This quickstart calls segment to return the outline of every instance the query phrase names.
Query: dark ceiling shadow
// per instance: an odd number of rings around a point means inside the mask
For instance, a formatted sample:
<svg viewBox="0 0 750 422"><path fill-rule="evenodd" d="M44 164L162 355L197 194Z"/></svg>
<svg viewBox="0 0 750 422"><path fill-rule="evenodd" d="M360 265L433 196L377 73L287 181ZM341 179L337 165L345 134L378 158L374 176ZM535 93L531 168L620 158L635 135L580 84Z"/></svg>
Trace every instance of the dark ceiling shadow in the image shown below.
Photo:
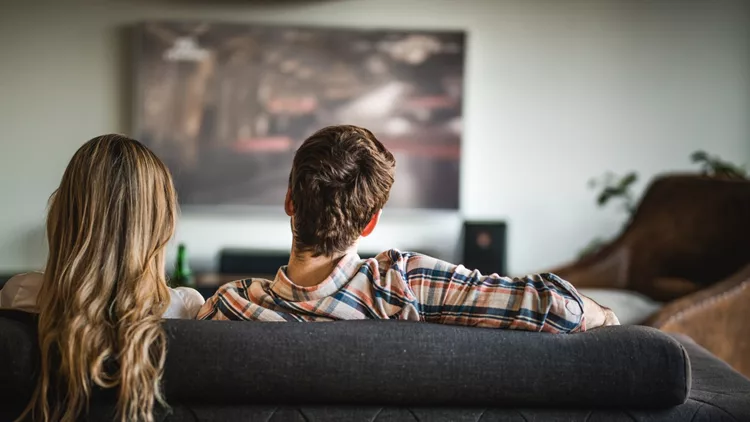
<svg viewBox="0 0 750 422"><path fill-rule="evenodd" d="M122 2L138 3L163 4L214 6L230 5L237 6L256 6L260 5L265 6L279 6L279 7L320 3L329 3L344 2L349 0L118 0Z"/></svg>

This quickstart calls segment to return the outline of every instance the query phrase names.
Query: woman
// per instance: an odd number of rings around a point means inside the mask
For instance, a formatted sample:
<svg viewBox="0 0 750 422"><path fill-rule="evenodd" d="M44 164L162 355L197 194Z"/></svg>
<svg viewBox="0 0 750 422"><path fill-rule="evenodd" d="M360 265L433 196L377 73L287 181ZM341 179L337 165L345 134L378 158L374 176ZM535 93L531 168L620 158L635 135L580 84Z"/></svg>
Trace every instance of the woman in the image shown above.
<svg viewBox="0 0 750 422"><path fill-rule="evenodd" d="M11 279L0 293L0 306L39 312L39 340L41 355L41 373L36 390L23 416L45 421L72 421L83 415L94 388L118 388L117 411L121 421L152 421L155 403L167 406L159 388L166 354L166 335L160 323L162 317L194 317L203 302L199 293L191 289L170 289L165 278L165 249L175 229L177 206L172 179L165 165L148 149L138 142L120 135L105 135L90 140L77 151L66 169L59 187L51 199L47 220L48 257L45 272L21 275Z"/></svg>

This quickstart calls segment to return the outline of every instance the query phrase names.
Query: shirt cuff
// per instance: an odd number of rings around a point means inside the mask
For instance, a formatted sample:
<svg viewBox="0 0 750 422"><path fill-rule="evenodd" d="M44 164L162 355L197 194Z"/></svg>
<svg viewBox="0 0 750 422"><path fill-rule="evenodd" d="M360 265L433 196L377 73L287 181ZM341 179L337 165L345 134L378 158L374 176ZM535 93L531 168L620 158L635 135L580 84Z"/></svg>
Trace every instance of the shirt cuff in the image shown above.
<svg viewBox="0 0 750 422"><path fill-rule="evenodd" d="M542 276L557 287L565 303L566 314L568 315L568 321L575 322L576 326L569 331L570 333L586 331L583 301L581 295L572 284L556 275L551 273L546 273Z"/></svg>

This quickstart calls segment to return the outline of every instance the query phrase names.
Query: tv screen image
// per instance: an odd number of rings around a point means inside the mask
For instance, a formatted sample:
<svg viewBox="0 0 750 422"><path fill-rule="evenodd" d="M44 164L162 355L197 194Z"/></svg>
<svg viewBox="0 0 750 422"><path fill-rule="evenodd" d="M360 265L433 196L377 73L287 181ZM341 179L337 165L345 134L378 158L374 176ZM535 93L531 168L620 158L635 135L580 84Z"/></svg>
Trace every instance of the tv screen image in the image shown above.
<svg viewBox="0 0 750 422"><path fill-rule="evenodd" d="M147 22L137 26L135 45L135 94L134 117L136 137L153 149L172 171L182 205L282 206L294 153L304 139L325 125L352 124L368 128L393 152L397 162L396 180L388 207L419 209L457 209L459 200L459 168L462 132L462 106L465 42L464 33L452 31L380 30L287 27L229 23L191 22Z"/></svg>

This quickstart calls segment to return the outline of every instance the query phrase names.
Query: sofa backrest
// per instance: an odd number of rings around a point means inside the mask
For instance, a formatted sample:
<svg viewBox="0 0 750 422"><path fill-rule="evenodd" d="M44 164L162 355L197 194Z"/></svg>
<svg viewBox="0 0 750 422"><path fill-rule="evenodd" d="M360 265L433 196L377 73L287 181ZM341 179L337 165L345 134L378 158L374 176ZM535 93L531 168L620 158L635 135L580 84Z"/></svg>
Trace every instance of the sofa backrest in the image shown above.
<svg viewBox="0 0 750 422"><path fill-rule="evenodd" d="M425 406L496 406L528 407L573 406L645 408L674 406L685 402L690 389L690 367L687 355L679 343L657 330L644 327L610 327L579 334L559 335L438 325L425 323L382 321L352 321L309 323L268 323L170 320L164 322L169 341L163 388L170 403L261 404L361 404ZM36 365L34 324L5 317L0 311L0 387L0 401L27 401Z"/></svg>
<svg viewBox="0 0 750 422"><path fill-rule="evenodd" d="M35 320L31 315L24 312L16 311L0 310L0 403L11 403L20 401L27 402L35 386L39 355L38 350L36 334Z"/></svg>

